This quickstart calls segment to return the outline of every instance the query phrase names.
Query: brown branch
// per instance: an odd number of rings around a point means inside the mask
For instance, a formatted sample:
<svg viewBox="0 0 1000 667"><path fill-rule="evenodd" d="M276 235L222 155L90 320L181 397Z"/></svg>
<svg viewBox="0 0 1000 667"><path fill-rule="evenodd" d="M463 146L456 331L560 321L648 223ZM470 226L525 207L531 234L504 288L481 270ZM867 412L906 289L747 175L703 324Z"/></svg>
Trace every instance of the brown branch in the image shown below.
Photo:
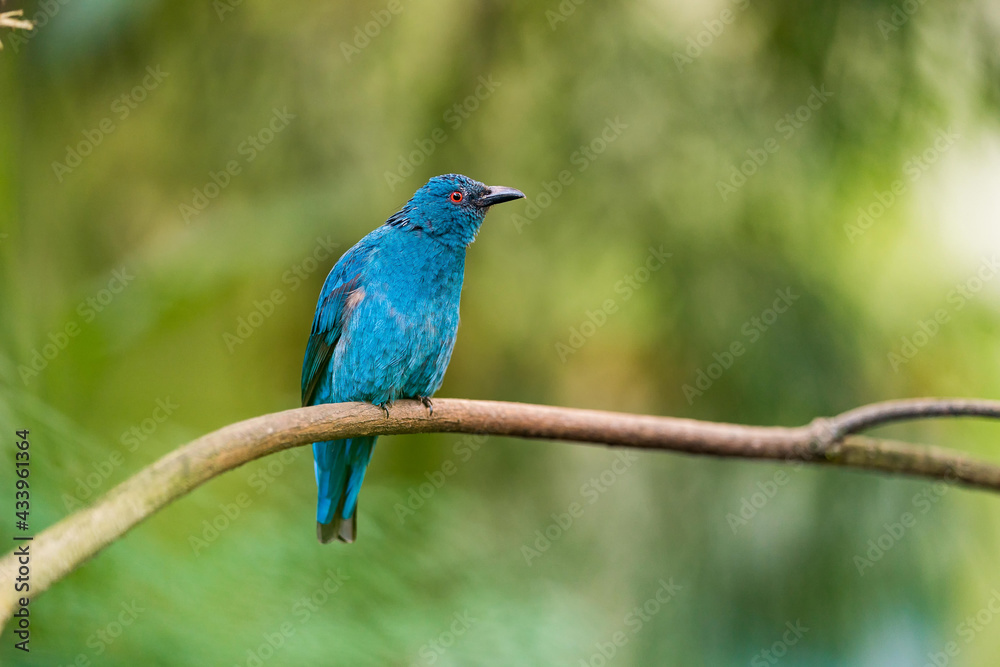
<svg viewBox="0 0 1000 667"><path fill-rule="evenodd" d="M23 16L23 10L14 10L0 13L0 27L24 30L34 30L34 24L32 21L16 18ZM3 47L2 42L0 42L0 51Z"/></svg>
<svg viewBox="0 0 1000 667"><path fill-rule="evenodd" d="M351 436L436 432L460 432L592 443L722 457L809 462L953 481L970 487L1000 491L1000 466L936 448L850 435L862 429L898 420L946 416L974 416L1000 418L1000 402L962 399L916 399L873 404L801 427L763 427L502 402L437 399L432 417L419 401L398 401L387 419L380 408L365 403L346 403L303 408L262 416L227 426L177 449L114 488L92 506L73 513L35 537L31 543L31 594L34 598L149 516L212 478L252 460L296 446ZM12 615L18 598L9 584L0 590L0 627ZM12 552L0 560L0 581L12 582L19 564Z"/></svg>

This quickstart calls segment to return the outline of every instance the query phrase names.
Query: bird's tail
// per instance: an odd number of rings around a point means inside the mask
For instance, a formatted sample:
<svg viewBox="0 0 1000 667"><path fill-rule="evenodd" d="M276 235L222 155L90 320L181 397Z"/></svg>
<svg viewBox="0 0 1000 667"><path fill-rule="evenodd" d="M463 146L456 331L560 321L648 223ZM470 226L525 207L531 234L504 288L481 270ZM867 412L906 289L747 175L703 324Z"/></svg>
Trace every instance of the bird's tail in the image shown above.
<svg viewBox="0 0 1000 667"><path fill-rule="evenodd" d="M315 472L318 490L317 517L317 535L320 542L325 544L337 539L346 543L354 542L356 535L356 515L358 496L376 439L373 435L341 440L313 443Z"/></svg>

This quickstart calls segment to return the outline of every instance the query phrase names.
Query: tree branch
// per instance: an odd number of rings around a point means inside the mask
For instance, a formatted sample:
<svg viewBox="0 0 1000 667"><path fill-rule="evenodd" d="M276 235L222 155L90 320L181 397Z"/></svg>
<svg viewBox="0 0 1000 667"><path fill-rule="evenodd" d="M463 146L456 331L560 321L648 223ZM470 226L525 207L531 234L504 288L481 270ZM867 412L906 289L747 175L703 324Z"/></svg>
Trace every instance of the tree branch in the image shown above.
<svg viewBox="0 0 1000 667"><path fill-rule="evenodd" d="M31 21L18 18L23 16L23 10L14 10L6 12L0 12L0 27L13 29L28 30L33 30L35 24ZM3 47L2 42L0 42L0 51Z"/></svg>
<svg viewBox="0 0 1000 667"><path fill-rule="evenodd" d="M1000 467L947 450L852 435L863 429L901 420L949 416L1000 417L1000 401L931 398L883 402L865 406L800 427L764 427L513 403L451 399L435 399L433 417L419 401L399 401L386 418L380 408L364 403L331 404L285 411L254 418L224 427L175 450L115 487L90 507L75 512L36 536L30 545L32 571L30 592L32 599L155 512L214 477L261 457L303 444L352 436L432 432L473 433L591 443L721 457L809 462L953 481L973 488L1000 491ZM0 590L0 626L10 618L18 601L12 585ZM19 567L13 551L0 560L0 581L12 581Z"/></svg>

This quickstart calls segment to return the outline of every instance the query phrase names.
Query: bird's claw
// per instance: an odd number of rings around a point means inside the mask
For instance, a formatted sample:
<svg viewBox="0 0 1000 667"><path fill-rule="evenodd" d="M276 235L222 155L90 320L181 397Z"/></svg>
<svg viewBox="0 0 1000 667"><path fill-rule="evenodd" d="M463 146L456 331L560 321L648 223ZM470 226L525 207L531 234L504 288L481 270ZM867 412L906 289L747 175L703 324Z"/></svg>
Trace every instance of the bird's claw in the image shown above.
<svg viewBox="0 0 1000 667"><path fill-rule="evenodd" d="M387 420L390 416L387 403L381 403L383 404L378 404L378 407L382 409L384 413L384 416Z"/></svg>
<svg viewBox="0 0 1000 667"><path fill-rule="evenodd" d="M433 416L433 403L429 397L419 397L420 402L428 409L429 416Z"/></svg>

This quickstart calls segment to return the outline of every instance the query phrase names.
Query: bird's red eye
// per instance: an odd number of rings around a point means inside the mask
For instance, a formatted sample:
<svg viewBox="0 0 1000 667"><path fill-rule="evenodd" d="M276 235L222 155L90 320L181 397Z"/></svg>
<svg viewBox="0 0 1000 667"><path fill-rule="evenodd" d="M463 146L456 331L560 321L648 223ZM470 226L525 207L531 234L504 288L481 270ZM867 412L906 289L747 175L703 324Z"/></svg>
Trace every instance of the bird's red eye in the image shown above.
<svg viewBox="0 0 1000 667"><path fill-rule="evenodd" d="M463 193L460 191L453 191L450 196L450 200L454 203L460 203L463 201L464 197Z"/></svg>

